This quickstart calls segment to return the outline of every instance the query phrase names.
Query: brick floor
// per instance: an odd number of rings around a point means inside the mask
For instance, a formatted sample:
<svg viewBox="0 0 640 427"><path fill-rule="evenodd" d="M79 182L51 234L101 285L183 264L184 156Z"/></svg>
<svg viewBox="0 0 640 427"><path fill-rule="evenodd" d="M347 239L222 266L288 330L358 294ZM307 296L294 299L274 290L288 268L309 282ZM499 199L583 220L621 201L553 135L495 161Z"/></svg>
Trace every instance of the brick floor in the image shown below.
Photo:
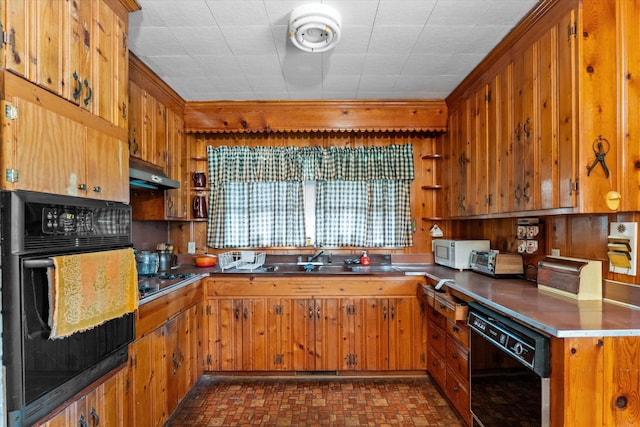
<svg viewBox="0 0 640 427"><path fill-rule="evenodd" d="M315 378L225 377L203 376L185 399L178 410L168 422L166 427L243 426L440 426L452 427L465 425L435 387L429 378L351 378L347 377Z"/></svg>

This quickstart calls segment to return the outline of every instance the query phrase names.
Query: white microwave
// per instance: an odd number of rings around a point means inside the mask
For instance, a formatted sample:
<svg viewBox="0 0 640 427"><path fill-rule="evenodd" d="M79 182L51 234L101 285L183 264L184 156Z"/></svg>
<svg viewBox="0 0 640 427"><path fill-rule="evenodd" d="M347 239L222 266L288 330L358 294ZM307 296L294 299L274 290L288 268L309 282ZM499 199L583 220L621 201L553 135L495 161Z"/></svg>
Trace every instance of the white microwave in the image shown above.
<svg viewBox="0 0 640 427"><path fill-rule="evenodd" d="M471 269L471 253L473 250L484 251L490 250L490 240L477 240L437 239L432 241L435 263L444 266L460 270Z"/></svg>

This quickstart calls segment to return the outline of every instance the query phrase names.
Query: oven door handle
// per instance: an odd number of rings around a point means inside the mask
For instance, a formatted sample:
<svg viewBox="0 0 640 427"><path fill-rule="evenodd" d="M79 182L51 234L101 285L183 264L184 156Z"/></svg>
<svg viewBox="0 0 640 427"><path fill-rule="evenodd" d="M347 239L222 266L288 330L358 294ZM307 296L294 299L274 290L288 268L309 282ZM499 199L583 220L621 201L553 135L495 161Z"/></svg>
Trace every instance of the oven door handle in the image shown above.
<svg viewBox="0 0 640 427"><path fill-rule="evenodd" d="M54 267L54 263L53 259L49 258L45 258L43 259L28 259L23 261L23 267L33 269Z"/></svg>

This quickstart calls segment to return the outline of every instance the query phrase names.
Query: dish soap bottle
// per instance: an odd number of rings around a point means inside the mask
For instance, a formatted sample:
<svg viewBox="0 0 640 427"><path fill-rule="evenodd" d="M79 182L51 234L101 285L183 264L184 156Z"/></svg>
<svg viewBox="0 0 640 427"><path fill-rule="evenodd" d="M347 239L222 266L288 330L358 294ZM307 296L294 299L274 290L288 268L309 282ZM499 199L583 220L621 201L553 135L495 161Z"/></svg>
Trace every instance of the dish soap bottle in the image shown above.
<svg viewBox="0 0 640 427"><path fill-rule="evenodd" d="M360 264L363 265L367 266L370 265L370 259L367 255L366 251L363 251L363 254L360 259Z"/></svg>

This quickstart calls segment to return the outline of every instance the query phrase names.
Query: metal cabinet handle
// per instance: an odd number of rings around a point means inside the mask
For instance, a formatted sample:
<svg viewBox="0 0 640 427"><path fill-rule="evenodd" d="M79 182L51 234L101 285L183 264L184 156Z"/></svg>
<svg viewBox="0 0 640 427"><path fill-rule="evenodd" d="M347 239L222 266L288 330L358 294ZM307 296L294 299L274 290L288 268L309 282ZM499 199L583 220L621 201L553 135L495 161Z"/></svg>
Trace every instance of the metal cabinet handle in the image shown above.
<svg viewBox="0 0 640 427"><path fill-rule="evenodd" d="M530 122L530 118L527 118L523 126L523 131L526 137L529 138L531 134L531 132L529 128Z"/></svg>
<svg viewBox="0 0 640 427"><path fill-rule="evenodd" d="M73 77L76 82L76 89L73 93L72 95L74 100L78 101L81 92L82 90L82 83L76 71L74 71L73 76Z"/></svg>
<svg viewBox="0 0 640 427"><path fill-rule="evenodd" d="M312 319L313 317L313 308L310 304L309 309L309 318Z"/></svg>
<svg viewBox="0 0 640 427"><path fill-rule="evenodd" d="M237 306L235 309L235 319L238 320L239 320L239 309Z"/></svg>
<svg viewBox="0 0 640 427"><path fill-rule="evenodd" d="M392 305L391 308L391 320L394 320L395 318L395 306Z"/></svg>
<svg viewBox="0 0 640 427"><path fill-rule="evenodd" d="M531 193L530 186L529 182L526 182L523 191L523 197L526 203L527 201L527 204L530 200Z"/></svg>
<svg viewBox="0 0 640 427"><path fill-rule="evenodd" d="M248 309L245 307L243 311L243 317L244 319L248 319Z"/></svg>
<svg viewBox="0 0 640 427"><path fill-rule="evenodd" d="M95 186L93 190L94 192L99 193L103 190L102 189L101 186Z"/></svg>
<svg viewBox="0 0 640 427"><path fill-rule="evenodd" d="M84 84L88 91L88 96L83 101L84 105L87 106L92 98L92 89L89 85L89 83L87 79L85 79L84 82Z"/></svg>
<svg viewBox="0 0 640 427"><path fill-rule="evenodd" d="M520 185L519 183L514 191L514 197L519 203L522 196L522 188L521 190Z"/></svg>
<svg viewBox="0 0 640 427"><path fill-rule="evenodd" d="M317 306L317 311L316 309L317 315L317 319L320 319L321 317L321 307L319 306Z"/></svg>
<svg viewBox="0 0 640 427"><path fill-rule="evenodd" d="M94 427L95 427L99 426L100 422L100 419L98 414L96 410L92 406L90 413L90 414L94 421Z"/></svg>
<svg viewBox="0 0 640 427"><path fill-rule="evenodd" d="M516 140L517 141L519 142L521 138L521 126L522 126L521 122L518 122L518 123L514 132L514 133Z"/></svg>
<svg viewBox="0 0 640 427"><path fill-rule="evenodd" d="M78 420L78 426L83 427L88 427L86 420L84 419L84 415L81 415L79 419Z"/></svg>
<svg viewBox="0 0 640 427"><path fill-rule="evenodd" d="M385 306L383 306L383 320L387 320L387 307Z"/></svg>

